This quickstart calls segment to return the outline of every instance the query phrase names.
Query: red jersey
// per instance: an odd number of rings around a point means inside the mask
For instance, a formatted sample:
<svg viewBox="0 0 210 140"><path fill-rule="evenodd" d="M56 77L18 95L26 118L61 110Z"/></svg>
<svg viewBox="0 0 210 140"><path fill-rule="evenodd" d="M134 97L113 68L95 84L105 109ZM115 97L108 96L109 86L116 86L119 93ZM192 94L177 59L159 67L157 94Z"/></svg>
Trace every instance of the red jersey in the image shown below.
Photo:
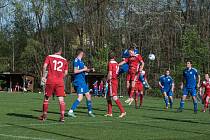
<svg viewBox="0 0 210 140"><path fill-rule="evenodd" d="M210 80L208 81L203 81L201 87L204 88L205 88L205 94L208 93L210 93Z"/></svg>
<svg viewBox="0 0 210 140"><path fill-rule="evenodd" d="M114 60L110 60L112 61L109 61L108 66L108 71L111 71L112 73L112 79L117 79L117 78L119 71L119 67L118 63Z"/></svg>
<svg viewBox="0 0 210 140"><path fill-rule="evenodd" d="M44 63L47 64L48 64L48 72L46 84L50 84L63 83L64 81L64 73L67 69L68 71L68 64L66 59L59 55L53 54L55 55L51 55L47 56Z"/></svg>
<svg viewBox="0 0 210 140"><path fill-rule="evenodd" d="M134 73L138 71L139 67L141 62L143 62L143 60L141 56L142 55L137 54L133 56L129 56L131 57L125 59L125 62L128 63L129 67L129 72Z"/></svg>

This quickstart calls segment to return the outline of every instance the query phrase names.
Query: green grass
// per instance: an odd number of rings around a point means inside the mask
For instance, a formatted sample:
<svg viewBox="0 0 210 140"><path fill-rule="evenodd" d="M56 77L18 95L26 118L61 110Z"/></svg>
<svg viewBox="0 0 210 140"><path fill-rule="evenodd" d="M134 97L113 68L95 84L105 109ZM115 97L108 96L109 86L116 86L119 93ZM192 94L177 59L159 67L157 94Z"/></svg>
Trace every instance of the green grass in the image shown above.
<svg viewBox="0 0 210 140"><path fill-rule="evenodd" d="M87 116L87 109L85 109L85 104L84 100L76 111L77 118L67 118L64 124L58 122L59 116L59 109L57 101L50 100L48 119L45 123L38 122L37 118L41 113L43 95L37 94L20 94L22 93L12 94L0 93L0 140L18 140L24 139L45 140L49 139L60 140L68 140L72 139L85 140L142 140L163 140L161 139L170 140L195 140L199 139L202 140L209 139L210 135L210 117L209 113L204 113L198 112L198 114L193 114L192 105L192 101L187 101L185 105L185 111L181 113L176 113L176 109L179 104L179 99L175 100L174 109L166 112L163 109L164 104L161 98L147 97L146 96L143 109L134 110L134 106L128 106L124 104L125 97L121 99L125 107L127 114L126 118L122 119L118 119L119 112L118 108L114 106L114 118L107 118L103 116L106 112L106 102L104 98L93 98L93 105L96 118L91 118ZM71 106L76 96L69 95L65 100L67 105L67 109Z"/></svg>

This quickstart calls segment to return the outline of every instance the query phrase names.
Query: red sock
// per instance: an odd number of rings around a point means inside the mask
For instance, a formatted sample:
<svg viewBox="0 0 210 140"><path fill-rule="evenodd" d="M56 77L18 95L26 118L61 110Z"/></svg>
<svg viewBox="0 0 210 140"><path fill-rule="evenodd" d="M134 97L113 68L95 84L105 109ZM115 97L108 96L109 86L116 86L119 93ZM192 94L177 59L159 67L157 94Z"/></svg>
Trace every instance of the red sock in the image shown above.
<svg viewBox="0 0 210 140"><path fill-rule="evenodd" d="M208 108L208 101L206 101L205 104L205 108Z"/></svg>
<svg viewBox="0 0 210 140"><path fill-rule="evenodd" d="M112 114L112 101L111 100L107 100L108 110L108 114Z"/></svg>
<svg viewBox="0 0 210 140"><path fill-rule="evenodd" d="M135 96L135 105L138 106L138 95L140 94L136 93Z"/></svg>
<svg viewBox="0 0 210 140"><path fill-rule="evenodd" d="M43 114L47 114L48 110L48 100L44 100L43 105Z"/></svg>
<svg viewBox="0 0 210 140"><path fill-rule="evenodd" d="M64 118L65 110L65 102L63 101L64 102L60 102L60 113L62 118Z"/></svg>
<svg viewBox="0 0 210 140"><path fill-rule="evenodd" d="M133 96L135 89L133 86L130 91L130 96L128 97L133 98Z"/></svg>
<svg viewBox="0 0 210 140"><path fill-rule="evenodd" d="M143 96L145 95L141 94L140 95L140 106L142 106L143 102Z"/></svg>
<svg viewBox="0 0 210 140"><path fill-rule="evenodd" d="M119 99L118 98L115 102L120 110L121 113L124 113L125 111Z"/></svg>

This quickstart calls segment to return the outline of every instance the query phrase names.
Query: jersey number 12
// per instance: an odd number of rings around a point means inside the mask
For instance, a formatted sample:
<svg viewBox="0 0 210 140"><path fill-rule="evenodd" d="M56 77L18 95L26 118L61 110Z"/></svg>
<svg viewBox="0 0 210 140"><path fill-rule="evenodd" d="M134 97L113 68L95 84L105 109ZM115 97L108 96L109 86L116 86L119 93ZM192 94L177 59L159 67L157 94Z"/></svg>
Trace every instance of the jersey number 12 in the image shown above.
<svg viewBox="0 0 210 140"><path fill-rule="evenodd" d="M63 63L63 62L55 60L53 61L54 65L54 70L56 71L60 71L61 72L62 71Z"/></svg>

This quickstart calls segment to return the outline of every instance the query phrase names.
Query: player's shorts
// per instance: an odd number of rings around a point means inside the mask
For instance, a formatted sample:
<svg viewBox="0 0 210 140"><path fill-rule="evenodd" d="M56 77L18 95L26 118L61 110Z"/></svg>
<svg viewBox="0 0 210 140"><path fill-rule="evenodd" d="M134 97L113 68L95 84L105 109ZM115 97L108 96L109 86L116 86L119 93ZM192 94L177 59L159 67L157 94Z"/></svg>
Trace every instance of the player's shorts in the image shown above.
<svg viewBox="0 0 210 140"><path fill-rule="evenodd" d="M135 85L135 91L138 92L143 91L143 84L140 82L136 82Z"/></svg>
<svg viewBox="0 0 210 140"><path fill-rule="evenodd" d="M162 93L166 93L167 96L173 96L173 94L172 90L161 89L161 93L164 94Z"/></svg>
<svg viewBox="0 0 210 140"><path fill-rule="evenodd" d="M56 96L59 97L64 97L65 95L64 88L64 84L46 84L45 91L45 95L49 97L51 97L54 92Z"/></svg>
<svg viewBox="0 0 210 140"><path fill-rule="evenodd" d="M108 96L117 96L118 86L118 80L116 79L113 80L112 78L112 80L108 82Z"/></svg>
<svg viewBox="0 0 210 140"><path fill-rule="evenodd" d="M138 75L134 72L131 73L130 71L128 74L127 72L126 80L129 81L136 81L138 79Z"/></svg>
<svg viewBox="0 0 210 140"><path fill-rule="evenodd" d="M196 94L196 88L188 88L184 87L183 91L183 95L186 96L190 93L191 96L196 96L197 92Z"/></svg>
<svg viewBox="0 0 210 140"><path fill-rule="evenodd" d="M89 93L89 89L87 84L85 83L81 83L75 84L74 82L74 88L77 94L84 94Z"/></svg>

